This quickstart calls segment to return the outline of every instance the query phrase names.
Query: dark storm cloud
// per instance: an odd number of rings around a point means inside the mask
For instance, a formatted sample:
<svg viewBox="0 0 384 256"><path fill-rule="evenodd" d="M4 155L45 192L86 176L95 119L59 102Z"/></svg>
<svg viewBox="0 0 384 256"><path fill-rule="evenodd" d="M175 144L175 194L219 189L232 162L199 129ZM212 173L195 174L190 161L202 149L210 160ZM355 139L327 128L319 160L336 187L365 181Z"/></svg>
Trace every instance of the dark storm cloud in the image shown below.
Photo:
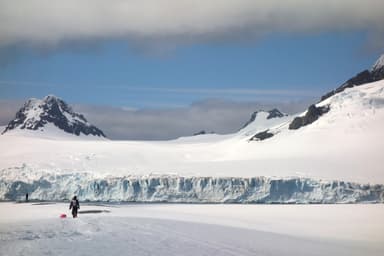
<svg viewBox="0 0 384 256"><path fill-rule="evenodd" d="M381 12L384 8L384 0L323 0L319 1L297 0L265 0L261 1L247 0L212 0L208 1L198 0L194 1L180 0L141 1L131 0L114 0L110 1L98 0L0 0L0 47L15 45L22 43L26 43L32 46L54 48L66 41L101 40L121 38L130 40L141 45L154 43L165 49L184 42L190 42L210 40L242 40L248 38L258 38L273 33L314 33L326 31L335 31L366 30L374 37L383 39L384 31L384 16Z"/></svg>

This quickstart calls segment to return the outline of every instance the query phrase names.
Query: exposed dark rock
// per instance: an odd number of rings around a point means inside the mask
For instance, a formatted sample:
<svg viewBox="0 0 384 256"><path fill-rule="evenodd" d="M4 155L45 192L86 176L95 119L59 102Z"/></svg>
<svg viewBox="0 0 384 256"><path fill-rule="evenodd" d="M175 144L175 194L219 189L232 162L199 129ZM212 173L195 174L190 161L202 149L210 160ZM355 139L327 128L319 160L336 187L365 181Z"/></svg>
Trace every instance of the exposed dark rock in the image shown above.
<svg viewBox="0 0 384 256"><path fill-rule="evenodd" d="M193 134L193 136L203 135L208 134L212 134L216 133L212 131L210 132L209 133L204 130L202 130L198 132Z"/></svg>
<svg viewBox="0 0 384 256"><path fill-rule="evenodd" d="M337 93L344 91L347 88L351 88L355 86L361 85L367 83L373 82L374 81L371 72L367 70L365 70L347 81L339 87L336 89L327 93L321 97L321 101L322 101L332 96Z"/></svg>
<svg viewBox="0 0 384 256"><path fill-rule="evenodd" d="M311 105L308 109L305 115L301 117L296 117L289 125L289 129L293 130L298 129L302 127L312 123L317 120L320 116L329 111L329 106L319 107L314 106L316 105Z"/></svg>
<svg viewBox="0 0 384 256"><path fill-rule="evenodd" d="M378 81L384 79L384 66L380 66L382 67L379 67L371 71L371 77L373 81Z"/></svg>
<svg viewBox="0 0 384 256"><path fill-rule="evenodd" d="M85 117L81 114L75 113L70 106L68 106L63 100L51 95L46 97L41 101L34 99L28 100L20 110L16 114L15 119L11 120L5 129L2 134L16 128L32 130L37 130L44 127L46 124L51 123L60 129L64 130L65 132L77 135L81 134L98 136L102 137L106 137L102 131L96 127L88 123Z"/></svg>
<svg viewBox="0 0 384 256"><path fill-rule="evenodd" d="M272 133L268 131L270 130L265 130L265 131L257 133L257 134L253 136L250 140L260 140L258 141L264 140L270 138L275 135Z"/></svg>
<svg viewBox="0 0 384 256"><path fill-rule="evenodd" d="M344 91L347 88L349 88L372 82L378 81L384 79L384 66L378 64L381 58L383 58L384 60L383 54L371 70L365 70L359 73L344 83L339 87L336 89L332 91L327 93L321 97L321 101L322 101L332 96L337 93Z"/></svg>
<svg viewBox="0 0 384 256"><path fill-rule="evenodd" d="M275 108L273 109L269 111L268 110L269 114L267 117L267 119L278 118L280 118L286 116L277 109Z"/></svg>
<svg viewBox="0 0 384 256"><path fill-rule="evenodd" d="M204 130L202 130L198 132L193 134L193 136L202 135L206 134L206 131Z"/></svg>

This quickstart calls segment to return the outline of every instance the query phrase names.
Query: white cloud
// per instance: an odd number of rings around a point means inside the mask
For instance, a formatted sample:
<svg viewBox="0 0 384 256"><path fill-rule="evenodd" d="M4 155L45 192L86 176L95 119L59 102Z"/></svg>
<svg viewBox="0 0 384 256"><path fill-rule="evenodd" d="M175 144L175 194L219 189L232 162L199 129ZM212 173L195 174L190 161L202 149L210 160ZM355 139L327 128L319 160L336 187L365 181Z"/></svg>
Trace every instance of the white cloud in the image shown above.
<svg viewBox="0 0 384 256"><path fill-rule="evenodd" d="M219 39L234 40L243 37L257 37L276 32L301 33L310 33L322 31L357 30L367 30L373 35L382 39L384 29L383 0L323 0L319 1L301 0L265 0L261 1L249 0L189 0L155 0L151 1L141 0L27 0L0 0L0 46L9 46L21 43L26 43L38 46L53 46L70 41L120 38L149 43L153 41L174 44L191 41Z"/></svg>

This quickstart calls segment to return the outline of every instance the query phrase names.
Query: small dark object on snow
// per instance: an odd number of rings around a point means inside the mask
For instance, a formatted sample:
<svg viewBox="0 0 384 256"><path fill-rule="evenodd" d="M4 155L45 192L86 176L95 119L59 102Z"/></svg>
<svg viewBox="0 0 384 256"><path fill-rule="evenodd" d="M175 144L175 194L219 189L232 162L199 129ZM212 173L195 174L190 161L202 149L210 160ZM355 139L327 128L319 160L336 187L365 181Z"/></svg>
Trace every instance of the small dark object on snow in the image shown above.
<svg viewBox="0 0 384 256"><path fill-rule="evenodd" d="M257 133L257 134L253 136L250 140L257 140L261 141L272 137L275 135L272 133L268 131L270 130L265 130L265 131Z"/></svg>
<svg viewBox="0 0 384 256"><path fill-rule="evenodd" d="M110 213L110 211L108 210L86 210L84 211L80 211L77 213L82 214L89 214L104 213Z"/></svg>

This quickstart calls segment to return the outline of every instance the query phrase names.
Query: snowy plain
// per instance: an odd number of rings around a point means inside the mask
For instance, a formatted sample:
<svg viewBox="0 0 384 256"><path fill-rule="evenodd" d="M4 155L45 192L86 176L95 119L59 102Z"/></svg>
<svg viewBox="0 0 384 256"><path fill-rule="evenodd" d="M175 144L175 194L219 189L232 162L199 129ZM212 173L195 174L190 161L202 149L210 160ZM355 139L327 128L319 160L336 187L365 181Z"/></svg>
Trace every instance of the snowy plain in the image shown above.
<svg viewBox="0 0 384 256"><path fill-rule="evenodd" d="M381 256L384 249L383 223L384 209L383 204L335 205L232 205L160 204L81 204L82 212L76 220L69 217L64 219L58 218L62 212L69 215L68 204L59 203L51 204L27 203L0 203L0 255L183 255L335 255L368 255ZM99 211L102 213L86 213L91 211Z"/></svg>

